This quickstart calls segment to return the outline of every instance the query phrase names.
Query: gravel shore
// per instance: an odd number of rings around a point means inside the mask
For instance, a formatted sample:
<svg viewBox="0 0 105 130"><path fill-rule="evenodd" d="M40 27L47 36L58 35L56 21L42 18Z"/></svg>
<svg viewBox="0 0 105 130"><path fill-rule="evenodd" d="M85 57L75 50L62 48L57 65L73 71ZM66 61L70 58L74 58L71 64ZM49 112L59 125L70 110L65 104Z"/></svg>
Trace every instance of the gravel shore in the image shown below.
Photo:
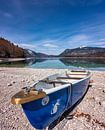
<svg viewBox="0 0 105 130"><path fill-rule="evenodd" d="M0 130L35 130L30 124L27 119L22 110L20 105L12 105L10 101L11 97L24 86L33 84L35 82L49 75L61 72L64 72L64 70L56 69L41 69L21 68L0 68ZM92 86L89 89L86 95L79 105L75 108L74 112L72 112L73 117L72 119L66 118L61 121L54 129L55 130L105 130L105 71L101 72L102 71L92 71L93 74L91 80L93 80Z"/></svg>

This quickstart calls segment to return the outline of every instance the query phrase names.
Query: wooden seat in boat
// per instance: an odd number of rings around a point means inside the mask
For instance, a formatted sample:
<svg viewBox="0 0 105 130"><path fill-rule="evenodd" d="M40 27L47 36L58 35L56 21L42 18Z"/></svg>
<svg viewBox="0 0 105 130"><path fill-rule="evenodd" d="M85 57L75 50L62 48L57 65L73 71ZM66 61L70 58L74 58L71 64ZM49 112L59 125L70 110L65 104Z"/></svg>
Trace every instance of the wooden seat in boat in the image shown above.
<svg viewBox="0 0 105 130"><path fill-rule="evenodd" d="M57 79L75 79L78 80L83 78L80 77L57 77Z"/></svg>
<svg viewBox="0 0 105 130"><path fill-rule="evenodd" d="M40 80L40 82L44 82L50 84L69 84L69 82L67 82L56 80Z"/></svg>
<svg viewBox="0 0 105 130"><path fill-rule="evenodd" d="M87 73L70 73L72 72L68 73L68 75L87 75Z"/></svg>
<svg viewBox="0 0 105 130"><path fill-rule="evenodd" d="M86 72L86 70L71 70L71 72Z"/></svg>
<svg viewBox="0 0 105 130"><path fill-rule="evenodd" d="M66 77L64 78L68 77L66 78L75 79L80 79L84 78L89 74L87 72L83 73L79 72L81 73L75 72L71 73L70 71L70 73L66 73Z"/></svg>
<svg viewBox="0 0 105 130"><path fill-rule="evenodd" d="M87 75L89 73L86 71L71 71L67 73L71 75L73 74L78 75Z"/></svg>

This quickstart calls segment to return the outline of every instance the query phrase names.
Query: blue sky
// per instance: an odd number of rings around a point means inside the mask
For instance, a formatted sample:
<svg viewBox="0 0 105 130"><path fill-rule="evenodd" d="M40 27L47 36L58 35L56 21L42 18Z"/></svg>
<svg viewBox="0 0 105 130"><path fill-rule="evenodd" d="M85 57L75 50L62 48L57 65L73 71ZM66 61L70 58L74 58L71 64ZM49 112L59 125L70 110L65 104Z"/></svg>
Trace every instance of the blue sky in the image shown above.
<svg viewBox="0 0 105 130"><path fill-rule="evenodd" d="M0 36L5 38L25 48L28 48L38 52L42 52L50 54L57 54L61 53L64 49L69 48L73 48L81 46L90 46L105 47L105 0L0 0Z"/></svg>

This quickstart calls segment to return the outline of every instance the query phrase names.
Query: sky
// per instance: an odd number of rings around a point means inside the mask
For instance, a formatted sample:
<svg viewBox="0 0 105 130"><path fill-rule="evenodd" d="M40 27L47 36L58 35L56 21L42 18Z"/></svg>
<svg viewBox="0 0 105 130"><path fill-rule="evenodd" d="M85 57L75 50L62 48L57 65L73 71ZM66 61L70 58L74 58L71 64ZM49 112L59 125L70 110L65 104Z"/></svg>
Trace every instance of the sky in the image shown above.
<svg viewBox="0 0 105 130"><path fill-rule="evenodd" d="M31 49L37 52L42 52L48 54L59 54L63 51L68 48L74 48L82 46L101 47L105 47L105 0L0 0L0 37L3 37L16 44L17 44L22 47L25 48Z"/></svg>

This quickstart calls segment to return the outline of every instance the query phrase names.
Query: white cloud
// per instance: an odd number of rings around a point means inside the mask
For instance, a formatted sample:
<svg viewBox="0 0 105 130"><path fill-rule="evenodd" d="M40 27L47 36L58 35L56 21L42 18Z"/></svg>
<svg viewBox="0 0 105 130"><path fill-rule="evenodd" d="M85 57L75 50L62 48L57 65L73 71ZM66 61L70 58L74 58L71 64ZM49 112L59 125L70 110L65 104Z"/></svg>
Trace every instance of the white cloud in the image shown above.
<svg viewBox="0 0 105 130"><path fill-rule="evenodd" d="M5 14L4 12L4 16L10 18L14 17L13 16L12 14L6 12Z"/></svg>
<svg viewBox="0 0 105 130"><path fill-rule="evenodd" d="M103 47L105 44L105 42L101 40L105 40L103 39L99 39L90 35L80 34L82 35L76 35L69 37L68 42L67 40L68 46L70 46L72 48L83 46L91 46L89 47L94 46L94 47L97 46Z"/></svg>
<svg viewBox="0 0 105 130"><path fill-rule="evenodd" d="M86 35L78 35L74 36L72 40L77 41L87 40L88 38L88 36Z"/></svg>
<svg viewBox="0 0 105 130"><path fill-rule="evenodd" d="M100 41L105 41L105 38L101 38Z"/></svg>
<svg viewBox="0 0 105 130"><path fill-rule="evenodd" d="M101 47L105 47L105 38L99 38L101 39L94 37L93 37L89 35L74 35L76 36L72 36L71 39L70 38L68 42L70 46L70 44L77 47L82 46L92 46L96 47L94 46Z"/></svg>
<svg viewBox="0 0 105 130"><path fill-rule="evenodd" d="M34 50L36 49L36 46L35 45L25 44L20 44L18 45L22 47L22 48Z"/></svg>
<svg viewBox="0 0 105 130"><path fill-rule="evenodd" d="M0 15L7 18L13 18L13 14L8 12L4 12L0 10Z"/></svg>
<svg viewBox="0 0 105 130"><path fill-rule="evenodd" d="M58 46L53 44L47 43L43 45L44 47L53 48L57 48Z"/></svg>
<svg viewBox="0 0 105 130"><path fill-rule="evenodd" d="M45 39L39 42L41 43L43 47L52 48L52 49L57 48L58 48L58 45L56 45L58 41L56 38L56 40L54 39Z"/></svg>
<svg viewBox="0 0 105 130"><path fill-rule="evenodd" d="M105 42L103 41L96 41L96 43L95 41L93 45L99 47L105 47Z"/></svg>
<svg viewBox="0 0 105 130"><path fill-rule="evenodd" d="M76 35L72 36L68 39L68 43L76 43L79 42L77 43L84 41L88 41L89 40L89 36L82 34L80 35Z"/></svg>

